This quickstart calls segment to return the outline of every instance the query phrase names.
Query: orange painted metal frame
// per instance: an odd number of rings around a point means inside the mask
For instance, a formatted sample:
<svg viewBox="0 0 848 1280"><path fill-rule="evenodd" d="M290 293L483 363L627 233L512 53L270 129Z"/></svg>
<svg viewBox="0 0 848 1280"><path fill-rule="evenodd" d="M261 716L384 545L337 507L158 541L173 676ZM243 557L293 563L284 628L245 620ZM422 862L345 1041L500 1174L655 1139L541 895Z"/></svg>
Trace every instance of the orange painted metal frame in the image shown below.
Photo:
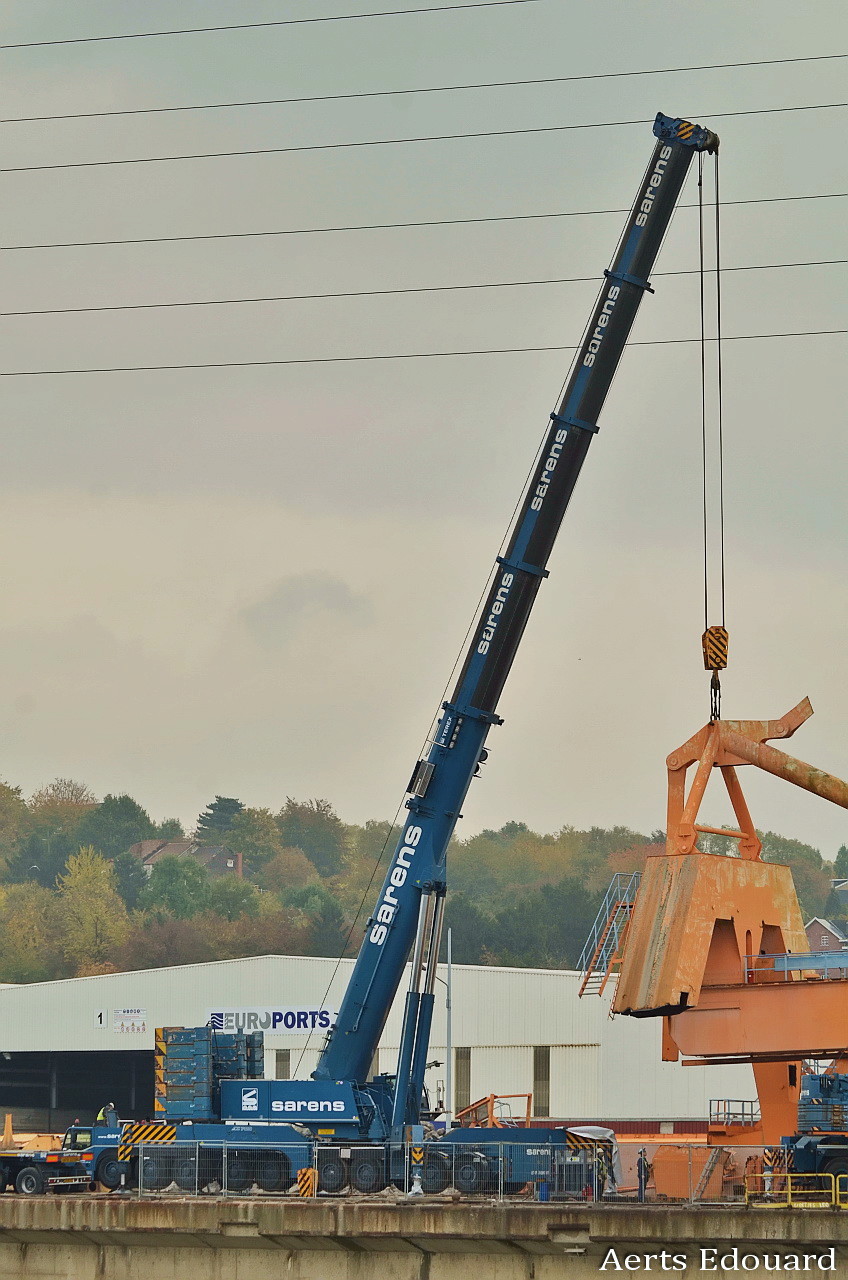
<svg viewBox="0 0 848 1280"><path fill-rule="evenodd" d="M770 955L809 953L790 868L762 861L760 842L735 770L750 763L848 809L848 783L765 744L770 739L790 737L813 712L807 698L780 719L771 721L713 721L668 756L668 813L666 853L648 860L630 920L612 1011L637 1016L664 1016L662 1057L674 1061L682 1051L701 1063L732 1060L753 1063L762 1117L759 1133L732 1134L725 1126L715 1140L774 1143L795 1130L803 1057L845 1057L848 1053L848 980L823 978L811 971L775 972ZM698 825L698 813L713 769L719 770L736 816L738 831ZM738 841L738 858L707 854L696 847L699 831L725 835ZM686 776L691 765L697 766L687 794Z"/></svg>

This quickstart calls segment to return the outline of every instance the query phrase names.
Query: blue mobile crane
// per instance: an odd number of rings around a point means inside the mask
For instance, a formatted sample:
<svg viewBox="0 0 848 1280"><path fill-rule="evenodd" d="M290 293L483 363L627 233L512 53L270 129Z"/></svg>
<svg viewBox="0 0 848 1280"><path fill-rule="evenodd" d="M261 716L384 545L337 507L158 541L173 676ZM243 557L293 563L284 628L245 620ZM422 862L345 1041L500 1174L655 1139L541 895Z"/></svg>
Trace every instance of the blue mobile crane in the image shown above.
<svg viewBox="0 0 848 1280"><path fill-rule="evenodd" d="M408 817L390 864L335 1023L322 1050L312 1081L221 1082L216 1122L183 1112L179 1138L209 1144L225 1122L247 1152L257 1143L274 1147L290 1166L305 1134L327 1144L326 1158L318 1162L321 1187L338 1191L348 1183L365 1192L398 1180L405 1150L421 1151L425 1138L424 1189L439 1190L451 1179L463 1191L491 1187L492 1167L484 1144L503 1141L504 1130L454 1128L440 1135L424 1126L424 1078L435 998L435 984L447 886L446 851L471 782L486 759L486 740L492 726L503 723L495 710L543 578L550 553L598 424L600 414L638 310L694 154L718 150L718 136L700 125L658 114L653 128L656 144L610 268L606 270L600 292L559 405L550 416L550 426L503 556L499 556L485 603L474 630L456 686L442 710L426 756L417 762L408 787ZM551 1166L551 1153L563 1153L567 1145L562 1129L533 1129L531 1146L523 1144L509 1170L499 1169L500 1183L520 1186ZM411 954L412 960L396 1074L369 1075L376 1048ZM165 1105L163 1120L181 1115ZM126 1158L132 1135L121 1146ZM160 1181L168 1170L151 1170Z"/></svg>
<svg viewBox="0 0 848 1280"><path fill-rule="evenodd" d="M604 281L558 409L552 413L550 427L503 556L499 556L488 596L474 630L455 689L443 707L428 755L417 763L408 788L410 818L397 845L336 1020L313 1075L317 1082L345 1081L364 1089L370 1065L410 953L413 960L396 1077L381 1077L368 1087L383 1133L396 1132L419 1119L434 1000L434 986L446 891L446 851L472 779L486 758L485 742L492 726L503 723L495 711L542 580L548 576L546 564L592 440L603 405L644 293L652 290L648 280L695 151L717 151L718 136L703 127L659 114L654 125L655 147L611 267L604 272Z"/></svg>

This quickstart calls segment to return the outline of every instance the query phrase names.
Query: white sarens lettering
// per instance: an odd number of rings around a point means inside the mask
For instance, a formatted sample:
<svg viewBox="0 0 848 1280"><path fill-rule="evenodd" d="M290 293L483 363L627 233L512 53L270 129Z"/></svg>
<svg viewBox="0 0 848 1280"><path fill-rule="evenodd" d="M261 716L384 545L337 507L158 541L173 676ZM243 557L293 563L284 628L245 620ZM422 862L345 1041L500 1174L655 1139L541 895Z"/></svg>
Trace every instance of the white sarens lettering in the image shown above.
<svg viewBox="0 0 848 1280"><path fill-rule="evenodd" d="M584 367L590 367L594 364L596 356L601 346L611 316L620 293L620 286L614 284L609 290L600 312L583 361Z"/></svg>
<svg viewBox="0 0 848 1280"><path fill-rule="evenodd" d="M298 1113L302 1111L323 1113L327 1112L338 1113L343 1113L346 1109L344 1101L340 1100L273 1100L271 1104L272 1112Z"/></svg>
<svg viewBox="0 0 848 1280"><path fill-rule="evenodd" d="M542 469L531 504L531 510L537 511L541 510L544 498L548 491L549 486L567 436L567 429L562 428L557 430L547 458Z"/></svg>
<svg viewBox="0 0 848 1280"><path fill-rule="evenodd" d="M422 835L422 828L412 825L407 828L404 837L404 843L398 853L376 913L376 924L372 927L369 937L371 942L378 946L383 944L388 934L388 927L391 923L399 906L396 891L405 883L414 853Z"/></svg>
<svg viewBox="0 0 848 1280"><path fill-rule="evenodd" d="M640 228L646 225L653 207L655 196L662 182L672 150L670 144L662 147L641 199L637 216L635 220L635 226ZM592 367L600 348L616 300L620 291L618 287L612 287L609 292L598 317L595 328L582 362L585 367Z"/></svg>
<svg viewBox="0 0 848 1280"><path fill-rule="evenodd" d="M514 575L508 572L503 574L488 616L481 632L481 638L477 647L477 654L485 655L488 651L496 629L514 579ZM556 460L549 459L548 466L556 466Z"/></svg>
<svg viewBox="0 0 848 1280"><path fill-rule="evenodd" d="M650 177L640 205L640 211L634 224L638 227L644 227L652 210L656 191L660 187L668 161L672 153L672 146L665 146L661 150L653 172Z"/></svg>

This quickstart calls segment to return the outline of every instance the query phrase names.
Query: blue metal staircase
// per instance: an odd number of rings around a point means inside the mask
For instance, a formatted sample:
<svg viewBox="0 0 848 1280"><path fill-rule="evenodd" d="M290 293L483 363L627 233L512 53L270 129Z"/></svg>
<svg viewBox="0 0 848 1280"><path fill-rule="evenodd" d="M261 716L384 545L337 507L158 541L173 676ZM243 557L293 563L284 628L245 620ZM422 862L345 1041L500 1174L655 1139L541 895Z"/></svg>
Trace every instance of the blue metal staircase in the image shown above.
<svg viewBox="0 0 848 1280"><path fill-rule="evenodd" d="M578 995L602 993L610 976L619 972L623 943L641 878L641 872L617 873L612 879L578 962L578 968L582 974Z"/></svg>

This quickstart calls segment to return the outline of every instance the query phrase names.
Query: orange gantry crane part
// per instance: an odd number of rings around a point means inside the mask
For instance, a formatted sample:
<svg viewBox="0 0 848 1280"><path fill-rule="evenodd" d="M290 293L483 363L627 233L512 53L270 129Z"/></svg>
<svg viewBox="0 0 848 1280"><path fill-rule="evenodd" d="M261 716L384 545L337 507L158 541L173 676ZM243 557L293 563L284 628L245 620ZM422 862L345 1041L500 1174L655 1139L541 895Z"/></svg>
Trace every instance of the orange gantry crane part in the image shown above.
<svg viewBox="0 0 848 1280"><path fill-rule="evenodd" d="M790 737L813 712L807 698L778 721L713 721L668 757L668 819L666 853L647 860L624 943L620 975L612 1006L615 1013L664 1017L663 1059L676 1060L682 1051L697 1062L752 1062L760 1101L761 1121L755 1133L749 1124L736 1136L723 1127L721 1141L774 1143L795 1130L802 1061L806 1057L845 1057L848 1053L848 970L814 965L809 950L790 868L761 860L761 846L735 770L750 763L848 809L848 784L766 744L769 739ZM697 817L713 769L720 771L738 821L738 831L698 825ZM739 857L710 855L697 848L698 832L718 833L737 840ZM687 795L686 776L692 764L697 766Z"/></svg>

